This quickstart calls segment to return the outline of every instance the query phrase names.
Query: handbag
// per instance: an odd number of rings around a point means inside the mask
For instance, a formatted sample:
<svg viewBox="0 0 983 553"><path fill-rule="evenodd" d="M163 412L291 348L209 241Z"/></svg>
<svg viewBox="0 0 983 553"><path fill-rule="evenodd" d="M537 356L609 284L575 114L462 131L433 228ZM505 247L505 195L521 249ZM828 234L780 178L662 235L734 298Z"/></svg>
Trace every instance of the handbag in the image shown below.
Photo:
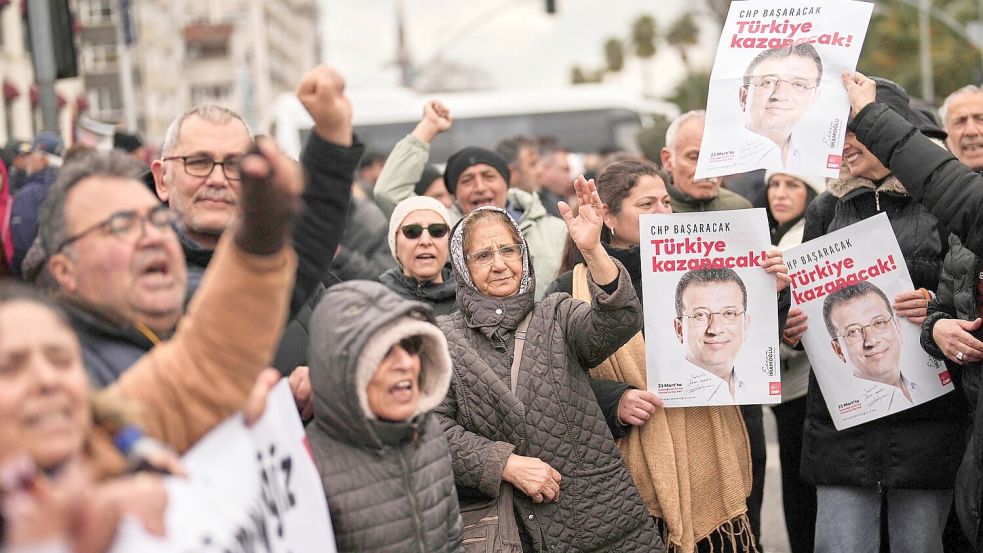
<svg viewBox="0 0 983 553"><path fill-rule="evenodd" d="M465 553L521 553L521 545L517 523L513 508L513 486L502 480L497 498L484 498L476 500L462 500L460 508L463 526L463 549ZM532 312L530 312L520 323L516 331L510 383L512 392L516 391L519 366L521 362L525 339Z"/></svg>

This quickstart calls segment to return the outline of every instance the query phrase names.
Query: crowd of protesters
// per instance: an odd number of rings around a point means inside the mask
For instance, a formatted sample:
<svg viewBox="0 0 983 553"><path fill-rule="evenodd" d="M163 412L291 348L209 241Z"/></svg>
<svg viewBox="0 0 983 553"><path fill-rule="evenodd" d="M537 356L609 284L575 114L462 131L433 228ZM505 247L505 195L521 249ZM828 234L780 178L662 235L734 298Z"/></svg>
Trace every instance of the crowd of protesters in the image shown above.
<svg viewBox="0 0 983 553"><path fill-rule="evenodd" d="M304 76L296 95L315 123L298 161L287 157L236 113L215 105L194 106L171 123L152 161L137 136L120 133L109 152L70 147L50 132L7 145L0 160L0 534L3 551L106 552L122 519L134 516L149 531L163 535L167 494L162 474L185 475L179 456L224 419L242 409L248 424L263 414L266 394L281 376L288 379L318 467L339 551L414 552L503 551L524 552L761 552L761 510L766 452L761 405L665 408L656 392L647 390L639 216L765 207L774 247L761 265L774 277L781 349L782 403L772 406L777 422L784 512L792 552L983 552L983 409L979 409L983 352L983 89L970 84L946 98L938 117L915 108L899 84L857 73L842 76L852 107L840 178L830 180L776 171L706 179L694 178L707 115L692 110L671 121L658 161L616 151L575 176L561 137L502 136L493 149L470 145L451 155L442 171L429 163L430 144L455 124L451 110L437 99L424 105L419 124L388 153L367 152L355 134L343 75L321 65ZM884 211L890 220L916 289L891 298L895 314L922 326L921 346L951 369L958 391L849 430L836 430L799 340L811 321L790 303L782 251ZM123 431L147 452L139 465L129 462Z"/></svg>

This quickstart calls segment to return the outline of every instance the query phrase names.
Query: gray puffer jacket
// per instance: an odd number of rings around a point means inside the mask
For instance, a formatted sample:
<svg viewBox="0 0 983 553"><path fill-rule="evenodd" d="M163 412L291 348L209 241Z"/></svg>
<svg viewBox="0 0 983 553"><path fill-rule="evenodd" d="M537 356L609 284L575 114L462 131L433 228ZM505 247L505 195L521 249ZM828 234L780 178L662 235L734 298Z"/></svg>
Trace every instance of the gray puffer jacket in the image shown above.
<svg viewBox="0 0 983 553"><path fill-rule="evenodd" d="M559 502L536 504L518 489L513 495L524 551L547 552L640 552L663 551L662 542L624 464L588 382L588 370L610 356L640 330L642 322L641 308L627 272L621 265L616 288L609 294L590 281L594 308L563 293L552 294L534 305L534 278L525 279L517 295L495 299L479 293L470 282L461 250L462 224L457 226L450 246L457 279L458 313L438 318L438 324L447 336L453 365L451 388L437 411L451 450L456 484L466 492L497 496L509 454L539 458L561 473ZM510 373L516 328L529 311L531 315L515 395L510 391ZM524 259L524 269L531 273L529 259Z"/></svg>
<svg viewBox="0 0 983 553"><path fill-rule="evenodd" d="M451 553L462 551L462 526L447 443L432 410L444 398L451 375L446 340L432 322L429 306L406 300L380 284L366 281L352 281L329 288L312 316L309 354L311 383L315 400L313 421L306 431L321 475L339 552L390 553ZM403 338L416 335L424 337L420 355L419 400L415 416L404 422L380 421L370 410L365 388L391 346Z"/></svg>

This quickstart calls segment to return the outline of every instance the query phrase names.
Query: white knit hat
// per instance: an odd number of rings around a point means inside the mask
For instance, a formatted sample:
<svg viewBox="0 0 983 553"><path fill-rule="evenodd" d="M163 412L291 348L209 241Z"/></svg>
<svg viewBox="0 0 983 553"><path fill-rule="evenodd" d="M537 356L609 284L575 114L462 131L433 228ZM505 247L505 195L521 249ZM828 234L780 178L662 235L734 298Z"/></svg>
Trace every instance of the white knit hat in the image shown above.
<svg viewBox="0 0 983 553"><path fill-rule="evenodd" d="M779 174L787 175L803 182L808 186L815 191L817 195L827 190L827 178L817 177L811 177L779 170L767 170L764 180L766 188L772 177Z"/></svg>
<svg viewBox="0 0 983 553"><path fill-rule="evenodd" d="M444 223L450 227L450 219L449 214L445 206L437 200L428 196L412 196L398 203L391 216L389 225L388 242L391 252L399 265L399 261L396 251L396 234L407 216L414 212L422 210L427 210L435 212L443 219Z"/></svg>

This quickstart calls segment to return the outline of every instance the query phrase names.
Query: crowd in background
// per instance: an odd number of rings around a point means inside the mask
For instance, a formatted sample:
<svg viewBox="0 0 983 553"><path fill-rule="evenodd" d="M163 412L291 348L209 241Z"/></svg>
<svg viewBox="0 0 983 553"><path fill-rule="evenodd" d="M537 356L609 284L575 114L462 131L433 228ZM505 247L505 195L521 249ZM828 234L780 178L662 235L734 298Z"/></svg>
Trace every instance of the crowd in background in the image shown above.
<svg viewBox="0 0 983 553"><path fill-rule="evenodd" d="M69 145L51 132L7 145L0 160L0 305L0 468L2 551L106 551L122 518L135 515L151 532L164 533L165 474L183 475L179 456L226 417L242 409L252 421L263 412L263 398L280 376L288 378L320 472L339 551L760 551L766 450L761 405L665 409L646 383L639 215L766 208L773 247L762 266L776 277L775 307L780 319L782 402L771 407L777 421L784 515L792 551L951 552L982 550L983 428L979 416L983 272L983 89L970 85L947 97L938 116L916 108L896 82L854 74L843 78L852 105L840 178L830 179L766 170L722 178L695 179L706 113L687 111L671 122L658 160L623 151L569 153L561 137L505 136L492 148L465 146L439 168L429 163L430 145L455 124L452 110L437 99L424 105L418 125L388 153L367 152L355 134L343 76L321 65L299 83L296 94L315 123L298 161L290 159L226 107L198 105L175 120L151 155L137 136L119 132L109 153ZM915 288L890 300L896 314L922 326L922 348L948 365L958 390L882 419L837 432L800 341L809 321L790 301L782 251L884 211L890 219ZM723 332L712 314L703 333ZM697 287L728 280L713 273Z"/></svg>

